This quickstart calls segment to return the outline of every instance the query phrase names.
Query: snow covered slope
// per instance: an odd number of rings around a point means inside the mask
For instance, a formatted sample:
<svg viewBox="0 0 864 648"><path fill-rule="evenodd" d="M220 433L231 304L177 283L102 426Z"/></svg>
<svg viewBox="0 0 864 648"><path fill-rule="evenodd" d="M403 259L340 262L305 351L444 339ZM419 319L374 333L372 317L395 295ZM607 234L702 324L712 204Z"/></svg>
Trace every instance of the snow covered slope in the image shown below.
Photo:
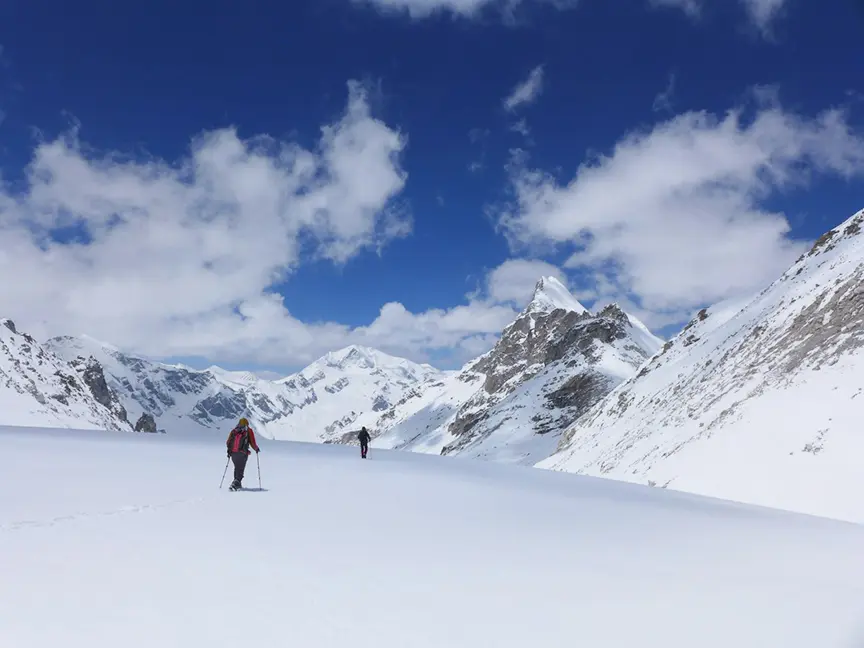
<svg viewBox="0 0 864 648"><path fill-rule="evenodd" d="M558 454L538 464L543 467L622 479L839 518L864 521L864 434L864 212L860 212L819 239L782 277L748 303L726 304L702 312L634 378L621 385L567 431Z"/></svg>
<svg viewBox="0 0 864 648"><path fill-rule="evenodd" d="M126 412L115 395L107 387L101 366L88 357L82 358L71 364L54 354L29 335L18 331L11 319L2 319L0 323L0 422L11 425L75 427L87 429L132 430Z"/></svg>
<svg viewBox="0 0 864 648"><path fill-rule="evenodd" d="M284 386L306 385L315 395L315 400L293 414L290 420L290 432L277 435L279 439L299 439L303 430L321 430L317 440L333 440L344 434L351 435L362 426L371 426L377 421L381 413L404 398L408 394L438 388L449 374L427 365L422 365L366 347L352 346L338 352L330 353L295 375L276 382Z"/></svg>
<svg viewBox="0 0 864 648"><path fill-rule="evenodd" d="M638 321L612 304L594 315L581 305L558 280L548 276L538 281L532 301L502 335L494 348L436 387L409 398L384 413L375 428L382 435L372 443L378 447L447 454L509 462L532 463L555 452L561 431L623 380L630 377L663 343Z"/></svg>
<svg viewBox="0 0 864 648"><path fill-rule="evenodd" d="M53 338L46 343L54 352L70 361L93 355L104 366L108 383L120 396L135 421L143 412L152 415L159 426L171 433L208 429L226 432L242 416L247 417L261 435L273 438L315 441L328 441L350 429L373 422L381 411L402 398L406 391L439 382L447 375L427 365L421 365L371 349L354 346L327 355L297 374L275 381L262 380L250 372L230 372L217 367L201 370L149 361L123 352L107 344L83 336Z"/></svg>
<svg viewBox="0 0 864 648"><path fill-rule="evenodd" d="M16 494L0 499L0 645L11 648L217 648L301 646L305 648L526 648L631 648L852 648L860 645L864 608L864 530L859 526L766 510L611 481L477 462L376 451L364 462L351 447L264 442L260 460L263 490L232 493L217 489L225 459L220 438L209 433L184 436L0 429L0 445L17 448L15 460L4 464L4 481ZM254 456L244 483L258 487Z"/></svg>

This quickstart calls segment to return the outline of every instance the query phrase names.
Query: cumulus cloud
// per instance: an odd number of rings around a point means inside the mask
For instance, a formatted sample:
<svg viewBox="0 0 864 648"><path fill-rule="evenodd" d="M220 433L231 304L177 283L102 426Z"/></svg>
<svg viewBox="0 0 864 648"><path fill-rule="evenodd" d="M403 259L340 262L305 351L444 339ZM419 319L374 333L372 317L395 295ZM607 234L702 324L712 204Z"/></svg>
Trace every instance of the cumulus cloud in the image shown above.
<svg viewBox="0 0 864 648"><path fill-rule="evenodd" d="M534 103L541 93L543 89L544 79L544 65L539 65L531 71L526 79L515 86L509 95L504 99L503 104L506 110L512 112L524 105Z"/></svg>
<svg viewBox="0 0 864 648"><path fill-rule="evenodd" d="M1 315L11 317L36 336L85 333L134 352L156 357L201 357L213 362L294 367L310 362L326 352L356 342L423 361L438 348L463 354L490 344L515 313L512 307L489 300L469 300L454 308L412 313L399 303L385 303L376 319L366 326L352 327L336 322L304 322L291 315L292 272L306 260L322 260L341 265L363 251L374 251L411 232L411 217L398 198L408 179L400 164L407 137L371 115L364 87L350 82L346 110L339 120L322 128L319 142L312 150L264 136L244 140L230 127L205 133L194 139L187 157L178 161L132 158L117 153L96 153L82 142L79 131L37 145L27 172L28 188L17 194L0 188L0 273L9 280L0 282ZM284 297L273 289L289 279Z"/></svg>
<svg viewBox="0 0 864 648"><path fill-rule="evenodd" d="M850 178L864 171L864 139L851 129L842 110L829 110L812 118L796 115L767 100L764 94L749 119L741 108L719 117L703 112L690 112L656 125L651 131L630 133L618 142L611 154L581 165L571 181L562 185L550 174L531 168L519 157L510 168L515 200L500 216L499 223L514 249L557 246L572 252L564 266L580 275L578 296L633 304L650 327L685 320L696 307L759 289L777 277L806 247L806 243L789 240L789 225L784 215L765 207L766 200L780 191L801 187L817 172Z"/></svg>

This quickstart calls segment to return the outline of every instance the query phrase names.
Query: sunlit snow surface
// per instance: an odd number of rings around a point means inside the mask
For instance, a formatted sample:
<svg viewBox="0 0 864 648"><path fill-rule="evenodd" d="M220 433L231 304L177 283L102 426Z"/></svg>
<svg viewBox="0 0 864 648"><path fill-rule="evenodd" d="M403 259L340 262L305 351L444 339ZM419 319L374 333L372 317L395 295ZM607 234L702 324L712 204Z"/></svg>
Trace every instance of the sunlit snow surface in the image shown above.
<svg viewBox="0 0 864 648"><path fill-rule="evenodd" d="M538 464L542 467L635 482L864 523L864 246L864 210L825 235L776 281L750 300L727 301L705 310L632 378L624 382L567 430L558 453Z"/></svg>
<svg viewBox="0 0 864 648"><path fill-rule="evenodd" d="M0 501L0 646L15 648L125 648L407 647L766 648L860 647L864 617L864 527L739 505L641 486L532 469L374 449L366 462L353 447L264 442L260 463L264 490L232 493L218 488L226 460L221 437L0 428L5 492ZM258 487L254 454L247 469L246 487Z"/></svg>

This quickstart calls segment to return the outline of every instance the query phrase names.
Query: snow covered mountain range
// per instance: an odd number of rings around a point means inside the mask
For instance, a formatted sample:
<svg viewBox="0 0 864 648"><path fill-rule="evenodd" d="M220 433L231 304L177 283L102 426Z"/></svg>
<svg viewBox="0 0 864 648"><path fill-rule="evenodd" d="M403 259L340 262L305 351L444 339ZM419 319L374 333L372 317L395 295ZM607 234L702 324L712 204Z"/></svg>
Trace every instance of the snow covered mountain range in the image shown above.
<svg viewBox="0 0 864 648"><path fill-rule="evenodd" d="M752 300L704 309L635 376L618 386L590 412L569 426L555 455L539 463L541 467L651 484L742 501L854 520L864 481L861 464L864 446L864 210L825 234L777 280Z"/></svg>
<svg viewBox="0 0 864 648"><path fill-rule="evenodd" d="M98 375L100 395L82 390L87 406L64 410L63 404L53 400L50 420L60 426L130 428L151 432L161 430L171 433L205 429L226 431L240 416L247 416L263 437L331 443L353 443L356 429L364 425L372 430L378 446L533 464L556 450L561 431L622 381L631 376L663 344L640 323L614 305L592 315L555 278L541 278L527 307L503 333L495 348L456 371L446 372L357 345L328 354L296 374L274 381L261 379L250 372L229 372L214 366L204 371L146 360L85 336L52 338L41 345L28 336L25 347L49 359L51 365L86 383L86 371ZM26 412L42 412L38 400L10 424L30 424ZM31 424L50 425L44 415ZM9 360L12 368L26 365ZM18 351L6 350L14 360Z"/></svg>
<svg viewBox="0 0 864 648"><path fill-rule="evenodd" d="M502 333L495 347L457 371L445 372L356 345L327 355L297 374L273 381L213 367L203 370L148 361L86 337L58 337L41 344L3 319L0 330L0 424L157 431L213 430L223 433L241 416L247 416L265 438L351 444L360 425L370 427L375 447L516 463L617 479L847 519L857 510L852 495L864 487L860 461L864 447L859 432L864 415L864 210L826 234L775 282L755 297L704 308L676 337L664 344L634 317L612 304L592 314L555 279L541 278L529 304Z"/></svg>
<svg viewBox="0 0 864 648"><path fill-rule="evenodd" d="M249 372L233 372L214 367L204 370L149 361L86 337L59 337L48 340L45 345L53 354L72 363L91 358L103 367L108 384L118 395L132 416L151 415L160 427L171 433L204 428L226 431L241 417L248 417L258 433L269 438L324 442L342 434L347 430L374 423L378 413L403 397L408 390L440 384L445 374L427 365L421 365L368 348L353 346L328 354L296 374L274 381L264 380Z"/></svg>

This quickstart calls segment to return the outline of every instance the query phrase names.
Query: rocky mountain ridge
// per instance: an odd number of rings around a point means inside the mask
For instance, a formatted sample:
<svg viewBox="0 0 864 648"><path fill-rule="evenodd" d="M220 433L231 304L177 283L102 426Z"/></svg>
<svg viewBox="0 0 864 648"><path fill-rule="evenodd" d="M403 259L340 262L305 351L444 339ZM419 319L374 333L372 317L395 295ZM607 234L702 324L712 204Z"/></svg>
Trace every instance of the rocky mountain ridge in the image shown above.
<svg viewBox="0 0 864 648"><path fill-rule="evenodd" d="M531 302L504 331L493 349L474 360L436 389L416 396L386 411L377 424L375 446L506 461L529 462L553 452L561 431L620 382L633 374L663 344L645 326L613 304L594 314L580 304L556 278L544 277L537 283Z"/></svg>
<svg viewBox="0 0 864 648"><path fill-rule="evenodd" d="M779 278L754 298L701 310L693 320L632 378L624 382L567 430L555 455L539 463L540 467L645 483L736 500L851 519L855 505L847 493L860 492L864 484L858 458L864 454L864 443L860 434L864 376L864 210L825 234Z"/></svg>

